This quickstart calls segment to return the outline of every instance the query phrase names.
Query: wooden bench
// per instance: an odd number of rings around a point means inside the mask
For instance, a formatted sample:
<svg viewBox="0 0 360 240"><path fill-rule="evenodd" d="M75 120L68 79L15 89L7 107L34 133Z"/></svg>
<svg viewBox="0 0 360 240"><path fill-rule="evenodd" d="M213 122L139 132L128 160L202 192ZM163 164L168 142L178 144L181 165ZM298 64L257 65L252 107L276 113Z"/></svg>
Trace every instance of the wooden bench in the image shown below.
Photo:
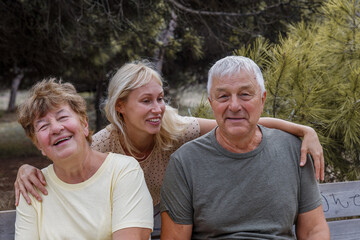
<svg viewBox="0 0 360 240"><path fill-rule="evenodd" d="M323 184L319 184L323 203L324 213L329 225L332 240L360 240L360 181L353 181L351 182L327 183ZM10 210L8 211L0 211L0 239L3 240L14 239L15 210ZM339 219L342 218L346 218L348 217L357 217L353 219Z"/></svg>
<svg viewBox="0 0 360 240"><path fill-rule="evenodd" d="M332 240L359 240L360 238L360 181L353 181L349 182L344 182L332 183L320 184L320 190L322 198L323 206L325 217L327 219L330 230ZM353 219L338 219L341 218L347 218L349 217L356 217Z"/></svg>
<svg viewBox="0 0 360 240"><path fill-rule="evenodd" d="M6 211L0 211L0 239L3 240L12 240L14 239L15 227L15 221L16 211L14 210L10 210Z"/></svg>

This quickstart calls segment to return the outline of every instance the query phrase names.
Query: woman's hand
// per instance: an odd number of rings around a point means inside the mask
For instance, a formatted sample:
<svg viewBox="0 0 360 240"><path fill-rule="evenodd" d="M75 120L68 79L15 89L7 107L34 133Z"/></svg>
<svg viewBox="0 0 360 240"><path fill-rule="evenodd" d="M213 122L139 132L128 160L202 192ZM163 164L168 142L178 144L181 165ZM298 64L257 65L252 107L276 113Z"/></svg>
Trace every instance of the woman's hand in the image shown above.
<svg viewBox="0 0 360 240"><path fill-rule="evenodd" d="M42 174L41 170L38 169L30 165L26 164L25 164L20 167L18 171L16 180L14 184L15 190L15 205L18 206L20 197L20 193L22 194L28 204L31 204L31 201L29 195L28 197L28 192L41 202L43 200L42 199L39 193L35 190L34 186L38 189L45 195L47 195L47 191L45 187L46 185L46 181L43 174Z"/></svg>
<svg viewBox="0 0 360 240"><path fill-rule="evenodd" d="M324 170L325 172L324 161L323 150L319 140L317 134L313 128L309 127L305 127L303 139L301 149L301 157L300 166L304 166L307 160L307 156L308 152L312 156L315 168L316 179L319 180L323 181L324 179Z"/></svg>

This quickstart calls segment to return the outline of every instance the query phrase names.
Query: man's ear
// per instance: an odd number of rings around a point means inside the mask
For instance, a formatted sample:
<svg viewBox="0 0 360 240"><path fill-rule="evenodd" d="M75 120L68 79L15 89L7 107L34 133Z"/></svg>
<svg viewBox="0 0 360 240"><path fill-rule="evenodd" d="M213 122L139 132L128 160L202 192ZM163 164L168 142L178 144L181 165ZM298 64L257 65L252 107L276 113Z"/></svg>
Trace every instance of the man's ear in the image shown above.
<svg viewBox="0 0 360 240"><path fill-rule="evenodd" d="M262 97L262 103L264 106L266 98L267 94L266 96L267 92L265 90Z"/></svg>
<svg viewBox="0 0 360 240"><path fill-rule="evenodd" d="M265 90L261 98L262 103L261 108L261 112L263 112L265 102L266 98L266 92Z"/></svg>

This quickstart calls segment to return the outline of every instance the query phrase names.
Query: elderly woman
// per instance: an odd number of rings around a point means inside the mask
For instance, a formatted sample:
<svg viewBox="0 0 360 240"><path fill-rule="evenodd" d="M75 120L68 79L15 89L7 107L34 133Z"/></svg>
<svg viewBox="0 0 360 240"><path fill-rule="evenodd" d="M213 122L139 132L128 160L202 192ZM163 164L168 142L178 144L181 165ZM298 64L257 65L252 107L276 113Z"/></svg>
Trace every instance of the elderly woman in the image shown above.
<svg viewBox="0 0 360 240"><path fill-rule="evenodd" d="M106 115L111 124L94 135L94 140L91 147L101 152L114 152L129 155L137 159L144 172L147 185L152 196L156 215L153 237L158 236L160 228L160 216L159 212L160 190L165 171L171 154L183 144L208 132L216 126L216 120L190 117L183 117L177 114L177 111L165 103L162 78L149 62L145 61L126 63L118 70L109 83L108 96L105 107ZM302 164L305 164L307 151L313 155L317 176L323 178L324 163L321 146L316 133L312 128L277 119L267 118L262 118L259 123L267 127L278 128L304 138L302 149ZM42 193L46 194L45 181L40 171L29 165L24 165L19 169L15 187L16 204L20 191L29 202L28 191L38 199L42 200L40 194L34 190L34 184Z"/></svg>
<svg viewBox="0 0 360 240"><path fill-rule="evenodd" d="M149 239L153 224L153 206L151 197L146 185L142 169L137 161L133 157L111 153L102 153L90 148L91 140L91 131L89 131L85 100L77 94L75 89L70 83L58 83L53 78L36 84L31 90L30 97L20 107L18 113L18 120L24 128L27 135L41 152L54 163L41 171L47 182L46 189L48 193L44 198L42 202L32 199L32 205L28 205L22 197L16 210L16 239L23 239Z"/></svg>

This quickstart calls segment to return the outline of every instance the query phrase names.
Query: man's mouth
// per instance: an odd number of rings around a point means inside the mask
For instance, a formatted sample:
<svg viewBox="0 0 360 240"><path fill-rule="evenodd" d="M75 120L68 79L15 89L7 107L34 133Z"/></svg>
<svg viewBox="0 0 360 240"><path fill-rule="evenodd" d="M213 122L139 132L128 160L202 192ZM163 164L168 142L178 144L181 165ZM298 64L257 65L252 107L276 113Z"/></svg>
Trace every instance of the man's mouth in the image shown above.
<svg viewBox="0 0 360 240"><path fill-rule="evenodd" d="M228 117L225 119L232 120L243 120L246 118L242 117Z"/></svg>

